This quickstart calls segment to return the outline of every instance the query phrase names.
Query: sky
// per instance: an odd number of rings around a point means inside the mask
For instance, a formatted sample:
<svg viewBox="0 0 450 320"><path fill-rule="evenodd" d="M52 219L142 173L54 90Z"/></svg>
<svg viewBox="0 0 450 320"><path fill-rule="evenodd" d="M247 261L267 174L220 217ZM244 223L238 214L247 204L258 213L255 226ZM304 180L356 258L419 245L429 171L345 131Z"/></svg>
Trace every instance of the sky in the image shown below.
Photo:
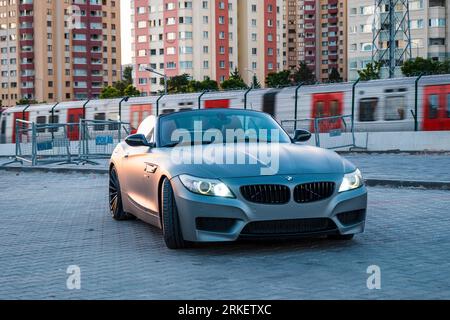
<svg viewBox="0 0 450 320"><path fill-rule="evenodd" d="M131 15L130 0L121 0L121 27L122 49L122 64L129 64L132 62L131 31L131 24L130 17Z"/></svg>

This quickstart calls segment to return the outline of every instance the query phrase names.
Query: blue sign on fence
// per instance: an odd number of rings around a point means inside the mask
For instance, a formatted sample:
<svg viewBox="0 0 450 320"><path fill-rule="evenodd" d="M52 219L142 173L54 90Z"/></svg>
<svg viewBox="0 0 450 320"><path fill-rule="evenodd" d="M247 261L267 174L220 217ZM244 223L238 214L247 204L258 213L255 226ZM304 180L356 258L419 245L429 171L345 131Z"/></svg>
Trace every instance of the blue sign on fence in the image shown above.
<svg viewBox="0 0 450 320"><path fill-rule="evenodd" d="M37 143L37 150L40 151L51 150L53 147L52 141L43 141L45 142L41 142Z"/></svg>
<svg viewBox="0 0 450 320"><path fill-rule="evenodd" d="M336 130L334 130L330 131L330 137L338 137L342 135L342 130L338 129Z"/></svg>
<svg viewBox="0 0 450 320"><path fill-rule="evenodd" d="M113 137L111 136L100 136L96 137L96 145L104 146L106 145L113 144Z"/></svg>

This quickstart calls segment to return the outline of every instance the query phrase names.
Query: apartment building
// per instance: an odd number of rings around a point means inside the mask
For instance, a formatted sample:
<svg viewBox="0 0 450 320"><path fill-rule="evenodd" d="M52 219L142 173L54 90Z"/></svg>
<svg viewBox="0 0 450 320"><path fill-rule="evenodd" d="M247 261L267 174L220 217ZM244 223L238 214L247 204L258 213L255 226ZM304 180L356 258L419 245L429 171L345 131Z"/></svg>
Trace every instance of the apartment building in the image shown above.
<svg viewBox="0 0 450 320"><path fill-rule="evenodd" d="M201 80L208 78L221 82L229 78L231 72L237 67L246 82L250 84L255 73L262 85L268 73L278 71L282 63L281 42L282 37L281 18L281 0L211 0L207 1L135 0L131 3L133 12L132 19L133 31L132 42L136 87L145 95L153 94L163 89L160 83L161 73L171 77L182 74L189 74L193 79ZM153 73L143 70L146 65L158 73Z"/></svg>
<svg viewBox="0 0 450 320"><path fill-rule="evenodd" d="M283 52L282 48L283 42L283 1L279 0L239 0L239 11L238 15L239 27L238 41L239 49L239 69L243 78L247 83L251 83L254 74L263 86L264 85L266 76L270 73L279 71L283 69Z"/></svg>
<svg viewBox="0 0 450 320"><path fill-rule="evenodd" d="M136 87L145 95L153 94L163 89L160 83L160 75L143 70L144 67L148 66L160 74L164 74L170 77L183 74L189 74L192 78L200 81L209 78L221 82L228 78L231 71L238 66L238 37L237 0L205 1L141 0L135 0L130 2L132 7L132 31L133 63L135 67L135 75Z"/></svg>
<svg viewBox="0 0 450 320"><path fill-rule="evenodd" d="M285 69L294 68L298 66L300 62L306 62L316 76L317 80L324 82L329 81L329 75L335 68L344 80L347 78L347 1L341 0L303 0L299 1L289 0L284 0L284 24L283 65Z"/></svg>
<svg viewBox="0 0 450 320"><path fill-rule="evenodd" d="M103 86L110 85L121 78L120 0L79 0L65 1L49 0L45 1L27 0L5 0L0 2L1 21L0 26L0 61L1 79L0 98L4 106L15 105L16 101L25 98L33 100L50 102L72 100L79 100L98 97Z"/></svg>
<svg viewBox="0 0 450 320"><path fill-rule="evenodd" d="M421 57L441 60L450 58L450 45L449 41L450 27L450 2L447 0L409 0L410 26L412 53L412 58ZM375 7L374 0L350 0L348 3L348 31L349 35L348 50L348 68L349 80L354 80L358 78L357 70L363 69L372 59L373 26ZM402 46L402 42L399 42L399 46Z"/></svg>

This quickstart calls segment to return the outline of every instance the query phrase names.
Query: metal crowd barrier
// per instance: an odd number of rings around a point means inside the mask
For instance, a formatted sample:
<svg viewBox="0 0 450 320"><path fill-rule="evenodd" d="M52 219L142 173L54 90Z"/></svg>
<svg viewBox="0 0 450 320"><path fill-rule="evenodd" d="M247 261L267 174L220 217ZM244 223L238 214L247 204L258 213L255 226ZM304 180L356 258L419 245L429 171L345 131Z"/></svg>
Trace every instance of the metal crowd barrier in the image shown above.
<svg viewBox="0 0 450 320"><path fill-rule="evenodd" d="M353 121L351 115L345 115L343 116L336 116L332 117L316 118L314 127L315 129L316 145L322 148L331 149L337 149L352 148L356 147L356 141Z"/></svg>
<svg viewBox="0 0 450 320"><path fill-rule="evenodd" d="M307 130L311 132L315 131L314 130L314 119L310 118L304 118L306 119L294 120L285 120L281 121L281 125L289 135L294 136L296 128L298 130L302 129L303 130Z"/></svg>
<svg viewBox="0 0 450 320"><path fill-rule="evenodd" d="M317 147L335 150L338 149L343 149L364 148L356 145L355 128L351 115L345 115L343 116L336 116L310 119L290 120L286 120L281 122L282 125L289 134L293 135L295 126L298 129L304 129L312 132L315 137L315 143Z"/></svg>
<svg viewBox="0 0 450 320"><path fill-rule="evenodd" d="M37 124L33 122L21 120L16 120L15 133L15 139L16 145L14 161L4 164L7 165L17 162L23 164L27 163L32 166L51 164L89 163L96 164L92 159L109 159L116 145L124 138L130 134L130 125L126 123L110 121L103 121L81 120L80 123L58 124Z"/></svg>
<svg viewBox="0 0 450 320"><path fill-rule="evenodd" d="M131 126L129 123L108 121L90 120L85 120L81 119L79 126L79 160L84 163L99 164L92 160L106 159L110 158L117 144L130 134L131 130Z"/></svg>
<svg viewBox="0 0 450 320"><path fill-rule="evenodd" d="M16 120L15 133L15 140L16 144L15 153L15 160L12 162L18 162L22 163L26 162L34 166L37 160L36 155L36 125L32 122L21 120Z"/></svg>

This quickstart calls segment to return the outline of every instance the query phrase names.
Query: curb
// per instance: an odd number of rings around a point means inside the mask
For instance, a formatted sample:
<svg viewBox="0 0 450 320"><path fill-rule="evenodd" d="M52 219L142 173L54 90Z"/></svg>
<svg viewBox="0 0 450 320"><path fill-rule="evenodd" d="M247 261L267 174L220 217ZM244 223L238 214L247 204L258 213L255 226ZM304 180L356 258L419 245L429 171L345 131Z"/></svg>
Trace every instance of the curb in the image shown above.
<svg viewBox="0 0 450 320"><path fill-rule="evenodd" d="M380 179L369 179L371 178L365 180L368 187L380 187L403 188L418 188L430 190L450 190L450 182L442 181L431 181L409 180L402 180Z"/></svg>
<svg viewBox="0 0 450 320"><path fill-rule="evenodd" d="M401 188L417 188L429 190L450 190L450 181L432 181L410 180L377 179L367 178L369 179L365 179L366 185L370 187L378 187ZM50 167L10 167L0 166L0 171L20 172L24 172L67 173L96 174L108 174L109 170L105 168L80 168Z"/></svg>
<svg viewBox="0 0 450 320"><path fill-rule="evenodd" d="M90 168L69 168L59 167L61 168L55 167L38 167L40 166L32 167L10 167L0 166L0 171L21 172L41 172L50 173L48 172L57 173L71 173L94 174L107 174L109 173L108 169Z"/></svg>

